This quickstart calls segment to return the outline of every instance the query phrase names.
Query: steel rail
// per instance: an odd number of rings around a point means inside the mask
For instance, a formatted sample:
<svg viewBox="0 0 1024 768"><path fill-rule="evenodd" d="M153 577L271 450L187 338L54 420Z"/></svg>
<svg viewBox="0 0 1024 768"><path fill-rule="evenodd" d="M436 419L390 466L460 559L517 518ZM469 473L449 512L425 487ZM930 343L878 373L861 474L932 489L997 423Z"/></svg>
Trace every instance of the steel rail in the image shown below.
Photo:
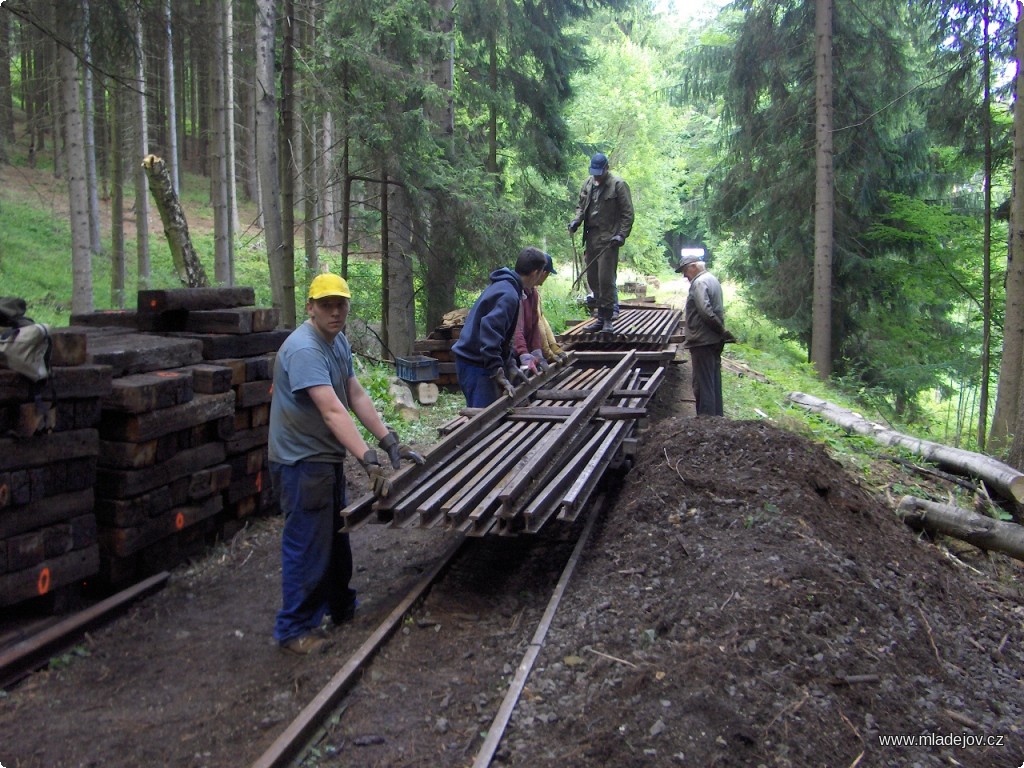
<svg viewBox="0 0 1024 768"><path fill-rule="evenodd" d="M426 592L457 554L465 542L465 537L460 536L445 552L434 566L421 577L399 604L346 662L341 668L259 758L252 764L251 768L280 768L290 764L324 721L345 693L355 684L357 676L376 655L379 649L398 628L411 608Z"/></svg>
<svg viewBox="0 0 1024 768"><path fill-rule="evenodd" d="M518 702L530 673L543 646L551 624L589 540L598 518L603 511L606 501L602 498L594 505L572 554L563 571L525 654L517 667L515 675L493 721L488 729L486 737L474 760L473 768L488 768L505 732L513 711Z"/></svg>

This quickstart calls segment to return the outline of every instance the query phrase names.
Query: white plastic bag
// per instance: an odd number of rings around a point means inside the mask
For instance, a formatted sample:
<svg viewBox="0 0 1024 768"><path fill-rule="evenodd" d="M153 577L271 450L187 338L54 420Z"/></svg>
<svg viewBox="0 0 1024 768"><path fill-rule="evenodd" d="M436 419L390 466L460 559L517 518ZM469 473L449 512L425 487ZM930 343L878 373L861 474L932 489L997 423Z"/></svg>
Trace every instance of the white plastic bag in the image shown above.
<svg viewBox="0 0 1024 768"><path fill-rule="evenodd" d="M24 376L34 383L47 379L50 374L50 364L52 349L52 341L48 325L41 323L33 323L20 327L0 330L0 366L14 371Z"/></svg>

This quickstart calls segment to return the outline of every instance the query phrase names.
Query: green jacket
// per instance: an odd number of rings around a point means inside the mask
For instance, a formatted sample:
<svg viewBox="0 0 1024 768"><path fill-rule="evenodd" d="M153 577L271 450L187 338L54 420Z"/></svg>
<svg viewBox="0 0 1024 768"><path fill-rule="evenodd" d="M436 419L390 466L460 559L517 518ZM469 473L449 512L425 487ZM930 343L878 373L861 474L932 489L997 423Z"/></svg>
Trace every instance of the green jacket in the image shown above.
<svg viewBox="0 0 1024 768"><path fill-rule="evenodd" d="M584 242L589 249L607 245L609 240L616 235L621 235L624 241L630 234L634 218L634 210L628 185L620 178L608 172L601 185L596 185L594 179L591 175L581 188L575 219L583 224Z"/></svg>

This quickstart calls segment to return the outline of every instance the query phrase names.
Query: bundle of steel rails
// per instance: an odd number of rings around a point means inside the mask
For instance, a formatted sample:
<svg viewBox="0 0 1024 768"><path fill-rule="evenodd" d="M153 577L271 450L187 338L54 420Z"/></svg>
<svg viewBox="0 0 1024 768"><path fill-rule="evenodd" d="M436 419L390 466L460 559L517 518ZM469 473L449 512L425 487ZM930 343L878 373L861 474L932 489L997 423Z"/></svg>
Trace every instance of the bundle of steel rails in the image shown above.
<svg viewBox="0 0 1024 768"><path fill-rule="evenodd" d="M393 476L392 492L383 500L366 494L342 510L343 530L351 530L372 519L398 527L431 527L442 524L470 535L536 533L552 518L571 523L584 506L607 468L629 461L635 447L636 430L643 425L646 404L663 379L665 356L631 352L571 352L567 364L555 366L518 387L512 400L505 397L484 409L468 410L460 423L426 454L424 465L406 467Z"/></svg>
<svg viewBox="0 0 1024 768"><path fill-rule="evenodd" d="M679 330L683 314L677 309L661 305L640 306L623 304L618 315L613 322L613 332L590 332L588 328L592 321L588 320L578 323L557 338L560 343L572 349L609 349L613 348L645 350L660 349L682 340Z"/></svg>

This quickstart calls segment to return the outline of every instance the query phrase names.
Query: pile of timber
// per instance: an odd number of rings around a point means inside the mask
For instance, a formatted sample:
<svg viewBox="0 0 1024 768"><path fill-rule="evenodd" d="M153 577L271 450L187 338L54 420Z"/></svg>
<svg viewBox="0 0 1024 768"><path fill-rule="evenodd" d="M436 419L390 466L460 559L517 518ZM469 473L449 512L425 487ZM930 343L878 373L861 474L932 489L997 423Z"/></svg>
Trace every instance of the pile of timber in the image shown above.
<svg viewBox="0 0 1024 768"><path fill-rule="evenodd" d="M459 337L463 326L464 312L462 318L455 324L447 322L431 331L425 339L415 340L414 345L414 353L438 359L438 377L432 382L440 387L458 387L455 358L452 347Z"/></svg>
<svg viewBox="0 0 1024 768"><path fill-rule="evenodd" d="M277 329L277 310L256 307L253 288L237 287L139 291L136 310L72 315L72 328L87 335L88 359L112 370L111 391L103 400L98 430L99 456L95 487L95 511L99 535L102 580L117 585L172 566L214 536L231 537L251 514L276 511L276 501L269 480L267 445L274 354L289 332Z"/></svg>
<svg viewBox="0 0 1024 768"><path fill-rule="evenodd" d="M13 371L0 368L0 606L8 606L51 593L97 574L100 560L94 504L102 400L112 392L110 367L86 363L84 335L65 329L52 329L51 377L37 385Z"/></svg>
<svg viewBox="0 0 1024 768"><path fill-rule="evenodd" d="M621 303L619 316L613 322L613 332L591 332L587 330L593 318L577 323L556 338L566 349L586 350L634 349L641 350L660 350L684 340L681 329L683 316L681 311L664 305L635 303Z"/></svg>
<svg viewBox="0 0 1024 768"><path fill-rule="evenodd" d="M634 352L572 353L567 364L554 366L518 388L513 401L503 398L485 409L470 410L425 457L425 465L407 467L393 477L393 489L388 498L375 501L372 495L363 496L341 511L347 531L372 519L398 527L430 527L441 525L473 535L536 533L551 519L572 523L584 506L607 468L625 463L634 452L638 429L644 425L647 402L662 380L665 368L664 356Z"/></svg>

